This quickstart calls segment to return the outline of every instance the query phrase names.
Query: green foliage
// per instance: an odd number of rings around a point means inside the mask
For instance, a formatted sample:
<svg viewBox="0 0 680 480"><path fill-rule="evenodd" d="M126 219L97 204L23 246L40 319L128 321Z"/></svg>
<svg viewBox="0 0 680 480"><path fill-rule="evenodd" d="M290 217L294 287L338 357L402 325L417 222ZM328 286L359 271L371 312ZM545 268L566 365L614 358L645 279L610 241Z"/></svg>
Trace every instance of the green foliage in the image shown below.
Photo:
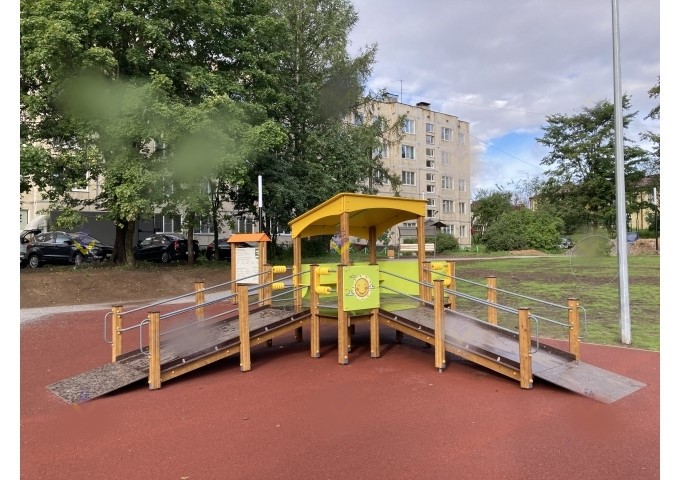
<svg viewBox="0 0 680 480"><path fill-rule="evenodd" d="M437 253L448 252L454 252L459 250L459 243L456 237L448 233L444 232L438 232L435 239L435 246Z"/></svg>
<svg viewBox="0 0 680 480"><path fill-rule="evenodd" d="M509 212L513 209L512 202L512 193L505 191L498 191L494 192L487 190L481 190L477 195L471 206L472 214L472 221L475 231L483 233L505 213Z"/></svg>
<svg viewBox="0 0 680 480"><path fill-rule="evenodd" d="M539 208L561 218L571 231L580 226L602 226L613 230L616 222L616 203L614 105L608 101L601 101L591 108L587 108L572 116L558 114L547 117L548 126L542 127L544 135L536 140L550 149L550 153L542 160L542 164L548 166L547 180L538 197ZM633 202L645 171L641 169L648 155L642 148L630 144L629 139L624 139L624 147L626 192L630 194L629 202ZM636 114L625 114L623 120L624 129L630 124ZM630 100L624 95L623 110L630 109ZM629 203L628 210L636 206Z"/></svg>
<svg viewBox="0 0 680 480"><path fill-rule="evenodd" d="M483 241L488 249L498 251L533 249L547 251L554 250L558 242L560 233L563 229L563 223L560 219L547 214L526 209L519 209L504 214L495 222L489 228L483 237Z"/></svg>

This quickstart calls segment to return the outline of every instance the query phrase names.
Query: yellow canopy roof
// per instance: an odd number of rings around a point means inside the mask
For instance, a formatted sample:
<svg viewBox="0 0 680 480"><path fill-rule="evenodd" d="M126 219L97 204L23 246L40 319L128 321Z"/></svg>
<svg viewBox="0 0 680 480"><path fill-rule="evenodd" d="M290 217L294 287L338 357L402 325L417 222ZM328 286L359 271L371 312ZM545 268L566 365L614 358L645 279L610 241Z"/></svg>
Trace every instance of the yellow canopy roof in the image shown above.
<svg viewBox="0 0 680 480"><path fill-rule="evenodd" d="M376 236L379 236L394 225L426 215L426 200L347 193L340 193L289 222L292 238L325 235L332 235L338 232L340 227L340 214L347 212L349 216L349 235L361 238L369 238L369 227L376 226Z"/></svg>

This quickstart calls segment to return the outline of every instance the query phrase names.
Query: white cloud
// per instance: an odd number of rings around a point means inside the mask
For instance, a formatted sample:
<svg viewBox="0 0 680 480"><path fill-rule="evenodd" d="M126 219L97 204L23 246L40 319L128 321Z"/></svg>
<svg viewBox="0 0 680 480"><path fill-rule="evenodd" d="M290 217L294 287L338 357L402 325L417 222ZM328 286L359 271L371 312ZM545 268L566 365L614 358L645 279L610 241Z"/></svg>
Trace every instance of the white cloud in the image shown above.
<svg viewBox="0 0 680 480"><path fill-rule="evenodd" d="M459 0L452 2L425 0L416 3L403 1L353 0L360 20L350 36L352 52L366 45L379 44L376 62L368 87L374 90L385 89L402 97L402 103L430 102L434 110L451 114L471 123L471 134L481 152L477 167L477 181L487 178L515 178L522 171L541 172L511 158L515 156L536 166L540 163L542 149L520 144L501 161L503 154L485 145L512 132L528 132L527 142L539 135L546 116L556 114L572 114L601 100L613 100L613 25L611 1L573 0L552 1L536 0ZM631 96L633 111L639 111L634 127L638 131L651 130L659 132L659 122L643 119L658 101L649 98L647 92L656 82L660 74L660 6L658 2L646 0L619 0L620 59L622 91Z"/></svg>

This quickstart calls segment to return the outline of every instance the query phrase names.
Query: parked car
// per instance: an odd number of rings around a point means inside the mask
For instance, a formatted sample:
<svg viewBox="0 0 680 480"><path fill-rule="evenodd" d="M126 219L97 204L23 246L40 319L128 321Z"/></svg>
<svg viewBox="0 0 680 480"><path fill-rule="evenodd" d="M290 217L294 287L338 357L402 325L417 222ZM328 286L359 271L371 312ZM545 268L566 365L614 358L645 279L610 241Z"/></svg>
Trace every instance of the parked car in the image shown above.
<svg viewBox="0 0 680 480"><path fill-rule="evenodd" d="M27 255L26 257L28 243L33 239L35 235L41 233L42 229L27 229L20 232L20 268L23 268L27 266Z"/></svg>
<svg viewBox="0 0 680 480"><path fill-rule="evenodd" d="M188 260L188 240L185 235L178 233L162 233L150 236L139 243L134 249L134 258L137 260L154 261L164 263L168 263L178 260ZM200 253L198 240L193 240L193 244L194 258L198 258Z"/></svg>
<svg viewBox="0 0 680 480"><path fill-rule="evenodd" d="M558 246L562 249L568 249L573 247L574 245L573 241L568 237L561 237L560 242Z"/></svg>
<svg viewBox="0 0 680 480"><path fill-rule="evenodd" d="M84 232L74 233L69 233L61 231L44 232L35 235L26 246L26 264L32 268L37 268L47 264L73 264L78 266L87 261L103 261L112 255L113 247L104 244L95 238Z"/></svg>
<svg viewBox="0 0 680 480"><path fill-rule="evenodd" d="M221 260L225 260L231 263L231 245L226 237L218 240L219 258ZM209 261L215 259L215 254L214 241L207 245L206 250L206 257ZM258 245L255 243L240 242L235 245L238 247L255 247Z"/></svg>

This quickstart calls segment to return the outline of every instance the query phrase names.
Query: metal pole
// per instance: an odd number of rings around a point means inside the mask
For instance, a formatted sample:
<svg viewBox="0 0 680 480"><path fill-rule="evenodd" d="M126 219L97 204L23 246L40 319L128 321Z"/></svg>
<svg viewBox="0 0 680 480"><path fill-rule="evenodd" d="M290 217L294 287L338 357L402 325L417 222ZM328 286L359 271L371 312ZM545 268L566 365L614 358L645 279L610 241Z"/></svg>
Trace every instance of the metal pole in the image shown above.
<svg viewBox="0 0 680 480"><path fill-rule="evenodd" d="M261 234L264 230L263 225L263 219L262 210L263 206L262 183L262 176L258 174L258 202L259 224L259 231Z"/></svg>
<svg viewBox="0 0 680 480"><path fill-rule="evenodd" d="M655 207L655 214L654 218L655 230L655 249L658 253L659 249L658 242L659 237L658 224L658 210L657 191L656 187L654 187L653 192L653 200Z"/></svg>
<svg viewBox="0 0 680 480"><path fill-rule="evenodd" d="M616 210L619 292L621 343L629 345L631 342L631 334L628 281L627 246L626 229L627 231L626 209L623 143L622 96L621 97L619 37L618 0L612 0L613 50L614 80L615 130L615 145L616 167L615 175L616 191Z"/></svg>

